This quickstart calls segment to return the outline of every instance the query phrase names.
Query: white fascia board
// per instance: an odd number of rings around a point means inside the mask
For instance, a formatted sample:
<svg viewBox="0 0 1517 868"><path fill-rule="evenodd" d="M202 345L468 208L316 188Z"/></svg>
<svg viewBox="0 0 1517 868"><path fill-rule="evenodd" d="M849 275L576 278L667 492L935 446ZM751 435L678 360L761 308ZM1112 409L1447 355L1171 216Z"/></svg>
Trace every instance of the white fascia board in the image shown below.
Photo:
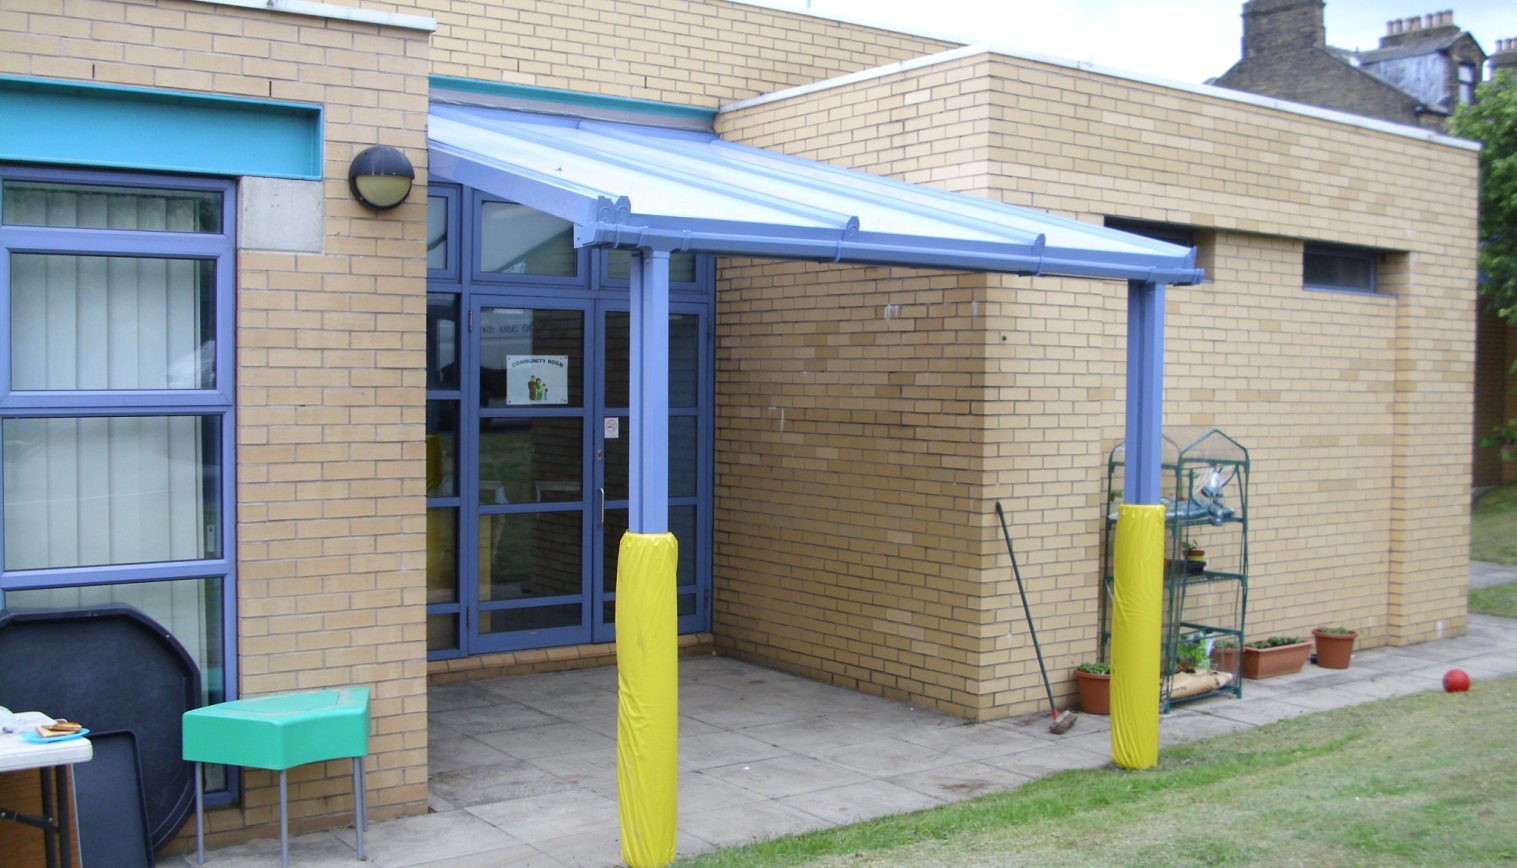
<svg viewBox="0 0 1517 868"><path fill-rule="evenodd" d="M253 9L334 20L342 20L388 27L428 32L436 32L437 20L427 17L371 10L312 0L190 0L194 2L210 5Z"/></svg>

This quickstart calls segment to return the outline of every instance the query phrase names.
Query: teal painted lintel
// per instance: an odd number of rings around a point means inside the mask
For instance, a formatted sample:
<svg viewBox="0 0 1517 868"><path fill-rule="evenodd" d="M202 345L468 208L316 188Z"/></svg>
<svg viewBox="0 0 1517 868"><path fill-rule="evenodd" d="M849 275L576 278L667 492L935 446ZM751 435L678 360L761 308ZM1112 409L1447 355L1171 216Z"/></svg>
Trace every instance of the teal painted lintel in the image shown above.
<svg viewBox="0 0 1517 868"><path fill-rule="evenodd" d="M323 178L323 118L321 106L91 83L0 76L0 153L0 160L216 175L317 179Z"/></svg>
<svg viewBox="0 0 1517 868"><path fill-rule="evenodd" d="M430 75L428 84L433 88L573 107L649 115L699 122L708 126L714 122L717 110L632 98L614 97L548 88L492 82L438 75Z"/></svg>

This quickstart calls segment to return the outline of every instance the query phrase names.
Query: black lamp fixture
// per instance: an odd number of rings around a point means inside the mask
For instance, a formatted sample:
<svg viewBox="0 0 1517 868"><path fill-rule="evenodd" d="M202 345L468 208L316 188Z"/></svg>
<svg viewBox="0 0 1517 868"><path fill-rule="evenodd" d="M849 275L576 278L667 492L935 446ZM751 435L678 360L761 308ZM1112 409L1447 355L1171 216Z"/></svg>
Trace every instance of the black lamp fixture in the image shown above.
<svg viewBox="0 0 1517 868"><path fill-rule="evenodd" d="M407 197L411 189L415 175L413 165L399 149L388 146L374 146L360 152L350 165L349 178L351 193L358 202L371 209L378 211L388 210L401 204Z"/></svg>

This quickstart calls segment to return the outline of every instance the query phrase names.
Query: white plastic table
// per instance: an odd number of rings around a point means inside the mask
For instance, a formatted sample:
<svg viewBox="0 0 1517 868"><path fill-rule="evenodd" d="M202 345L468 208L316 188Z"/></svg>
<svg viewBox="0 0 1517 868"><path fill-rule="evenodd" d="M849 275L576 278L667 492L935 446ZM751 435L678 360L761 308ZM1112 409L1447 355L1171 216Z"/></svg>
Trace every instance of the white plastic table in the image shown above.
<svg viewBox="0 0 1517 868"><path fill-rule="evenodd" d="M87 737L47 743L32 743L23 739L22 733L35 730L36 725L51 722L54 718L35 712L25 712L13 715L0 707L0 716L14 732L0 732L0 772L40 769L42 776L42 817L30 817L0 808L0 817L40 828L44 833L47 864L52 868L72 865L72 854L77 844L68 833L70 813L77 814L70 774L72 764L91 761L94 750Z"/></svg>

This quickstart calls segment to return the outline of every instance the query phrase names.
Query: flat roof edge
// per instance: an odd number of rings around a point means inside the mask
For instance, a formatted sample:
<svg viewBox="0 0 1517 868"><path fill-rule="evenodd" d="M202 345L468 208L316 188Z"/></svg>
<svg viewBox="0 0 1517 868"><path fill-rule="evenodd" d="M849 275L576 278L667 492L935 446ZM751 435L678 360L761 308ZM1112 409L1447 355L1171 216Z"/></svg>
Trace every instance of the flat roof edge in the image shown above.
<svg viewBox="0 0 1517 868"><path fill-rule="evenodd" d="M437 22L435 18L348 6L314 0L189 0L200 4L243 8L334 20L342 20L431 33L437 31Z"/></svg>
<svg viewBox="0 0 1517 868"><path fill-rule="evenodd" d="M1031 61L1228 101L1261 107L1466 150L1480 151L1480 143L1440 133L1372 118L1209 85L1187 83L1055 56L1017 50L986 43L978 43L778 91L723 105L717 111L718 115L758 106L984 54ZM755 0L736 0L743 3L780 8L777 4L760 3Z"/></svg>

